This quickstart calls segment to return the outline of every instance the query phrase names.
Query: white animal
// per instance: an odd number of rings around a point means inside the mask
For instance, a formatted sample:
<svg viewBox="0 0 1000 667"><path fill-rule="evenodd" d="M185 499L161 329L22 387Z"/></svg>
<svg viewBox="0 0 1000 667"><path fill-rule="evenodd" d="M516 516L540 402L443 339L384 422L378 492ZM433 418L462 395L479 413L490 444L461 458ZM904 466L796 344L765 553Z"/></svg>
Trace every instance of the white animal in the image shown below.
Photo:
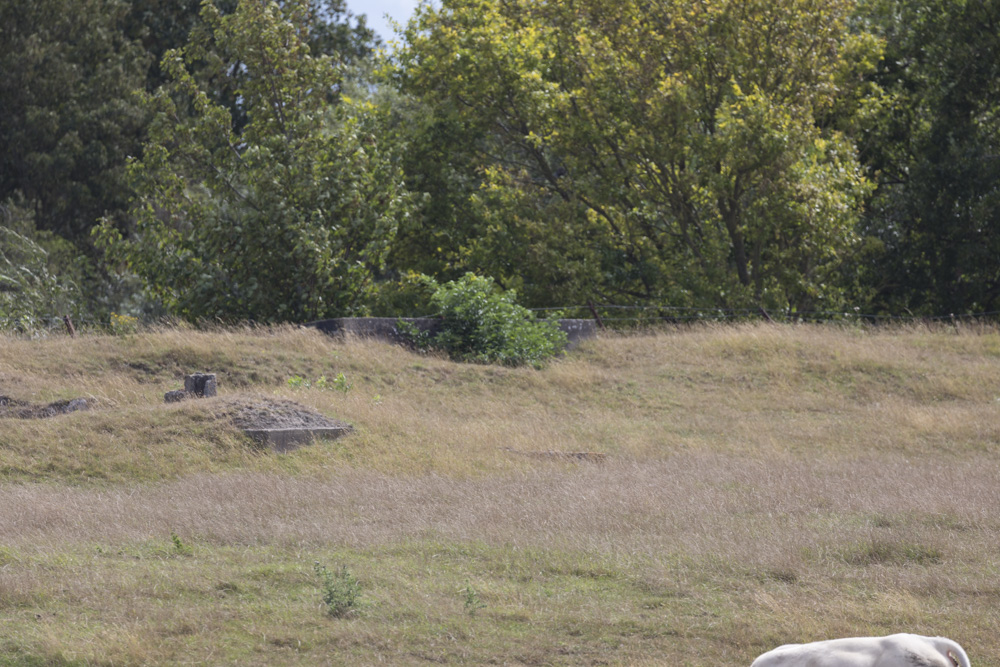
<svg viewBox="0 0 1000 667"><path fill-rule="evenodd" d="M911 634L896 634L884 637L868 637L836 639L803 644L791 644L778 647L761 655L752 663L751 667L971 667L969 659L961 646L952 640L940 637L928 637Z"/></svg>

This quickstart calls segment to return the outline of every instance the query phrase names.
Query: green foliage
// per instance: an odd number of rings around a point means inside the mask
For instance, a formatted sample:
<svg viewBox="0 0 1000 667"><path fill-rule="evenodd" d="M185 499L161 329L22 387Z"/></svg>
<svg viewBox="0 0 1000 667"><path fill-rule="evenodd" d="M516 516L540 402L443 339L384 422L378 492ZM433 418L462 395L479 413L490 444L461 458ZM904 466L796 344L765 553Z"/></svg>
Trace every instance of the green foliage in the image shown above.
<svg viewBox="0 0 1000 667"><path fill-rule="evenodd" d="M125 178L125 158L140 151L142 132L148 117L134 97L134 91L142 88L149 59L140 45L124 35L122 31L129 3L119 0L32 0L31 2L0 2L0 100L4 100L0 121L0 202L19 192L33 205L38 227L75 241L85 240L97 217L106 213L115 216L127 208L129 191Z"/></svg>
<svg viewBox="0 0 1000 667"><path fill-rule="evenodd" d="M360 63L371 57L381 41L367 23L365 15L356 15L349 10L346 0L312 0L310 5L313 27L308 37L312 51L317 55L324 54L334 56L349 65Z"/></svg>
<svg viewBox="0 0 1000 667"><path fill-rule="evenodd" d="M186 47L166 53L162 63L171 81L146 100L156 115L143 156L129 167L138 196L131 207L136 227L127 239L107 220L97 229L97 240L115 267L138 274L149 294L164 303L171 313L189 319L296 321L350 314L363 308L373 289L373 275L383 264L399 220L407 215L410 199L401 186L401 174L377 141L379 121L372 106L339 97L342 67L327 55L313 55L309 40L309 4L303 0L282 3L244 1L228 16L207 3L202 8L203 30L194 31ZM246 114L246 124L238 124L227 106L216 101L205 83L207 62L217 78L237 69L242 77L236 93Z"/></svg>
<svg viewBox="0 0 1000 667"><path fill-rule="evenodd" d="M398 319L395 325L395 328L401 338L414 348L421 350L429 349L432 345L432 337L430 332L422 330L414 324L403 319Z"/></svg>
<svg viewBox="0 0 1000 667"><path fill-rule="evenodd" d="M372 315L390 317L394 316L403 317L419 316L431 312L430 296L434 288L426 282L424 274L420 274L413 271L407 271L405 275L397 279L387 279L380 282L378 292L371 304Z"/></svg>
<svg viewBox="0 0 1000 667"><path fill-rule="evenodd" d="M177 555L187 556L192 555L193 551L190 546L184 543L176 532L172 531L170 535L174 550Z"/></svg>
<svg viewBox="0 0 1000 667"><path fill-rule="evenodd" d="M59 267L52 264L52 254L43 247L43 243L59 245L53 234L35 231L32 214L12 200L0 204L0 331L34 332L44 327L45 319L63 315L78 316L79 291L75 283L60 274Z"/></svg>
<svg viewBox="0 0 1000 667"><path fill-rule="evenodd" d="M486 604L481 602L477 592L467 580L466 585L461 591L464 599L464 606L466 613L470 616L474 616L479 609L486 608Z"/></svg>
<svg viewBox="0 0 1000 667"><path fill-rule="evenodd" d="M406 274L428 274L443 282L471 272L491 276L529 305L564 305L598 301L707 308L763 307L775 313L839 307L860 295L882 311L922 314L999 311L1000 199L1000 0L708 0L694 4L638 1L454 0L423 4L393 57L376 59L377 37L343 0L174 0L34 0L0 3L0 201L17 200L33 227L4 234L4 253L32 257L4 273L8 287L16 272L22 300L3 295L5 326L38 327L45 280L78 285L72 301L99 322L114 312L178 315L190 319L285 321L351 314L413 315L427 302ZM110 262L98 269L94 242ZM44 252L48 279L34 272ZM106 221L96 236L90 233L99 215Z"/></svg>
<svg viewBox="0 0 1000 667"><path fill-rule="evenodd" d="M352 389L353 385L348 381L343 372L341 372L332 380L327 383L325 376L321 376L320 381L323 387L329 386L336 390L346 394Z"/></svg>
<svg viewBox="0 0 1000 667"><path fill-rule="evenodd" d="M299 375L294 375L287 379L286 383L290 388L297 389L317 388L323 390L330 389L339 391L346 394L353 388L353 384L349 382L343 372L339 372L337 376L331 380L328 380L325 375L320 376L315 382L311 382L305 378Z"/></svg>
<svg viewBox="0 0 1000 667"><path fill-rule="evenodd" d="M312 385L310 382L301 376L296 374L289 378L288 378L286 382L289 387L295 389L306 388Z"/></svg>
<svg viewBox="0 0 1000 667"><path fill-rule="evenodd" d="M427 125L477 137L470 171L479 177L466 191L482 223L467 244L465 261L489 264L489 273L542 299L548 293L687 305L762 305L769 308L801 308L839 302L838 267L857 242L855 229L862 200L869 188L848 136L821 121L854 92L877 58L877 42L867 34L848 29L854 3L807 0L716 0L696 4L597 0L571 3L531 0L484 4L475 0L446 0L439 5L423 5L406 32L407 45L399 54L401 84L448 122ZM455 171L444 182L457 182Z"/></svg>
<svg viewBox="0 0 1000 667"><path fill-rule="evenodd" d="M863 141L864 154L879 185L865 218L865 231L883 253L864 266L864 277L875 293L875 306L894 313L906 309L919 314L968 313L1000 310L1000 284L997 259L1000 254L1000 158L1000 0L961 2L949 0L868 0L863 18L885 37L886 55L873 78L887 93L877 110L877 122Z"/></svg>
<svg viewBox="0 0 1000 667"><path fill-rule="evenodd" d="M170 79L160 65L163 56L170 50L185 45L192 32L205 29L200 11L203 0L131 0L124 25L125 36L139 42L152 58L148 73L147 88L150 92ZM368 58L377 44L377 38L371 29L367 27L364 15L356 16L349 11L344 0L311 0L308 40L314 55L327 54L350 63ZM229 101L234 112L239 113L239 103L233 96L239 76L235 71L230 79L213 81L215 96ZM215 0L214 4L222 14L231 14L238 5L237 0Z"/></svg>
<svg viewBox="0 0 1000 667"><path fill-rule="evenodd" d="M434 348L444 350L456 359L481 363L495 363L512 366L527 364L537 365L561 352L566 345L566 335L560 330L558 322L559 313L554 313L546 319L537 320L532 312L516 304L516 292L510 291L502 292L496 287L492 278L477 276L471 273L440 286L430 278L425 279L436 288L431 299L442 319L440 329L433 336L418 340Z"/></svg>
<svg viewBox="0 0 1000 667"><path fill-rule="evenodd" d="M139 326L139 321L136 317L124 314L120 314L112 312L110 316L109 326L111 334L119 336L126 336L135 334L138 330Z"/></svg>
<svg viewBox="0 0 1000 667"><path fill-rule="evenodd" d="M342 617L355 609L361 592L360 582L349 571L346 566L342 566L337 572L331 572L317 561L314 564L314 571L320 579L322 592L322 598L327 614L333 617Z"/></svg>
<svg viewBox="0 0 1000 667"><path fill-rule="evenodd" d="M469 271L493 276L494 271L483 263L474 245L486 230L487 224L473 200L482 184L478 152L485 148L483 140L487 129L479 118L468 118L448 105L439 105L403 94L389 101L399 141L407 145L401 161L410 191L422 193L416 213L400 226L396 242L390 254L387 265L402 274L428 274L443 279L455 279ZM410 315L419 311L404 309L391 314ZM401 293L412 283L401 281L398 287Z"/></svg>

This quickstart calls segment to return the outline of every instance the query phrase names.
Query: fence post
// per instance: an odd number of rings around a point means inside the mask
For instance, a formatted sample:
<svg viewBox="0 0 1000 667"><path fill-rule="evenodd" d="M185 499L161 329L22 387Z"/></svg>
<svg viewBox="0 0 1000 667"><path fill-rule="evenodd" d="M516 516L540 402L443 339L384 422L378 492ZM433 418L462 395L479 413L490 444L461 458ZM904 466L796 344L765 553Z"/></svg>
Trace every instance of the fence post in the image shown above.
<svg viewBox="0 0 1000 667"><path fill-rule="evenodd" d="M593 315L594 319L596 320L597 324L600 329L605 329L602 319L600 317L592 300L588 300L588 306Z"/></svg>

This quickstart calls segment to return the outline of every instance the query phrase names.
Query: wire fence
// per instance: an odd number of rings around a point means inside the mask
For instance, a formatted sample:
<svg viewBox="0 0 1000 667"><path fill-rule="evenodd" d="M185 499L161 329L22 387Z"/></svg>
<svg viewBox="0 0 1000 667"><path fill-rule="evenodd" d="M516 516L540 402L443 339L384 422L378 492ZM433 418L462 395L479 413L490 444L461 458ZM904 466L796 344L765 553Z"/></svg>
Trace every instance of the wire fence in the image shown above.
<svg viewBox="0 0 1000 667"><path fill-rule="evenodd" d="M766 321L789 323L801 322L818 323L866 323L875 325L897 323L997 323L1000 319L1000 311L990 311L925 315L860 312L859 308L840 311L822 310L798 311L769 311L759 308L732 308L650 305L587 304L528 308L532 312L540 314L559 312L566 318L597 320L600 325L610 328L626 328L646 325L706 322ZM0 316L0 332L39 336L80 331L103 331L119 333L141 327L170 324L170 320L159 318L139 318L112 314L109 319L77 314L71 317L68 324L64 315L49 315L27 319ZM433 317L437 314L425 314L418 317Z"/></svg>
<svg viewBox="0 0 1000 667"><path fill-rule="evenodd" d="M113 315L107 318L76 314L71 316L59 315L8 317L0 316L0 333L10 333L36 337L60 333L74 334L78 331L101 331L114 332L162 323L162 320L145 320L136 317Z"/></svg>
<svg viewBox="0 0 1000 667"><path fill-rule="evenodd" d="M560 311L566 314L575 313L584 318L598 319L608 322L674 322L760 320L790 322L866 322L874 324L896 322L949 322L966 321L987 322L997 321L1000 311L990 311L928 315L877 313L866 313L857 308L840 311L822 310L792 310L770 311L760 308L685 307L679 306L646 305L589 304L575 306L530 308L534 312L542 313ZM639 314L617 314L630 312Z"/></svg>

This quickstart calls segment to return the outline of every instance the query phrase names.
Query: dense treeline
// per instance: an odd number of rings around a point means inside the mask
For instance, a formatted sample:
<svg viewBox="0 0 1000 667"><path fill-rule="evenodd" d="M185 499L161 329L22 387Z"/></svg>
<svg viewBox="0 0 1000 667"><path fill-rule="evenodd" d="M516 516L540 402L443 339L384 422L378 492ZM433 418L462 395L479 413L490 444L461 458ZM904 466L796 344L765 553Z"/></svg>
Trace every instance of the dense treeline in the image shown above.
<svg viewBox="0 0 1000 667"><path fill-rule="evenodd" d="M32 328L45 316L69 313L105 320L111 311L202 319L288 321L351 314L414 314L429 306L422 273L442 282L476 272L538 307L594 302L634 306L749 309L788 314L851 309L878 313L955 314L1000 311L1000 0L706 0L688 3L641 0L449 0L421 7L392 48L385 48L341 0L182 0L0 0L0 327Z"/></svg>

